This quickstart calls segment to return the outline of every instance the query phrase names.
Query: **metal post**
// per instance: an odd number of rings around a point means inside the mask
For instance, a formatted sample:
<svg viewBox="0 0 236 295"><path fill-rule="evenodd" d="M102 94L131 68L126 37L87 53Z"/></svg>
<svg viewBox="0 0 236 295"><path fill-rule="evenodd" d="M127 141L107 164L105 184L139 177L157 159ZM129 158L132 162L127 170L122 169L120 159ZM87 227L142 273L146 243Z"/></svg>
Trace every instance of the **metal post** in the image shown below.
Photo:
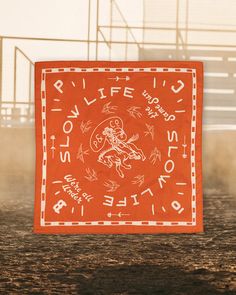
<svg viewBox="0 0 236 295"><path fill-rule="evenodd" d="M2 54L3 50L3 40L4 39L0 38L0 101L2 98L2 74L3 62L3 58Z"/></svg>
<svg viewBox="0 0 236 295"><path fill-rule="evenodd" d="M32 74L32 66L30 62L29 63L29 102L31 102L31 80L32 76L31 78Z"/></svg>
<svg viewBox="0 0 236 295"><path fill-rule="evenodd" d="M90 22L91 6L91 0L89 0L88 7L88 30L87 37L88 41L87 45L88 43L87 47L88 45L87 52L87 58L89 61L90 57Z"/></svg>
<svg viewBox="0 0 236 295"><path fill-rule="evenodd" d="M189 14L189 0L186 0L186 12L185 27L185 54L187 55L188 39L188 30Z"/></svg>
<svg viewBox="0 0 236 295"><path fill-rule="evenodd" d="M125 43L125 60L127 60L128 50L128 29L126 29L125 38L126 42Z"/></svg>
<svg viewBox="0 0 236 295"><path fill-rule="evenodd" d="M98 42L99 26L99 0L97 0L97 4L96 7L97 5L96 9L97 8L96 23L96 60L98 60Z"/></svg>
<svg viewBox="0 0 236 295"><path fill-rule="evenodd" d="M176 58L178 57L179 49L179 0L176 0Z"/></svg>
<svg viewBox="0 0 236 295"><path fill-rule="evenodd" d="M109 45L110 43L109 52L109 60L111 60L111 56L112 44L112 24L113 8L113 2L114 1L110 0L110 22L109 27L110 25L109 36Z"/></svg>
<svg viewBox="0 0 236 295"><path fill-rule="evenodd" d="M16 96L16 76L17 60L17 47L14 47L14 97L13 95L14 101L14 106L15 108Z"/></svg>

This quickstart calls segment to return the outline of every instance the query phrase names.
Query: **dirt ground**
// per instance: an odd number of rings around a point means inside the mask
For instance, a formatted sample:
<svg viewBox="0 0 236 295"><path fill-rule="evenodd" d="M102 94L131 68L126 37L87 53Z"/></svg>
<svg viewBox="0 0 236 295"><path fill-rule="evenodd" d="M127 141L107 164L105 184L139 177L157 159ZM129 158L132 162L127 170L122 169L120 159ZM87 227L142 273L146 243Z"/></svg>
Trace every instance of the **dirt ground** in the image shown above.
<svg viewBox="0 0 236 295"><path fill-rule="evenodd" d="M0 207L0 294L204 294L236 294L236 256L235 197L211 190L204 197L204 213L205 233L199 234L156 235L32 235L33 209L33 200L19 195L6 196Z"/></svg>

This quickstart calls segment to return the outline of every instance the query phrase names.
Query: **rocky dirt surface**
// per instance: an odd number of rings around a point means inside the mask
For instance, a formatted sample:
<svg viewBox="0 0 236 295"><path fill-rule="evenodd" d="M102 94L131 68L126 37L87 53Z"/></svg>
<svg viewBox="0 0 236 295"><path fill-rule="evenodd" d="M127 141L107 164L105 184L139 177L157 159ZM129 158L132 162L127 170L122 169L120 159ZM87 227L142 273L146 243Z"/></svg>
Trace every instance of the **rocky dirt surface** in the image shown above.
<svg viewBox="0 0 236 295"><path fill-rule="evenodd" d="M155 235L38 235L32 234L33 213L33 199L14 195L8 196L0 203L0 294L194 294L236 294L236 256L235 197L214 191L210 191L204 197L205 233L199 234Z"/></svg>

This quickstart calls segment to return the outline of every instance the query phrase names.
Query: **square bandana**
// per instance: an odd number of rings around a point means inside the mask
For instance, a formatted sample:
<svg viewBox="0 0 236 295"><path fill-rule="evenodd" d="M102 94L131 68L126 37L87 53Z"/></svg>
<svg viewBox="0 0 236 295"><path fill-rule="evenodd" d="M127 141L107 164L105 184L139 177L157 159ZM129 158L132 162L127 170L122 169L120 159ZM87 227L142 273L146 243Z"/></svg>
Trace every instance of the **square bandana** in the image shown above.
<svg viewBox="0 0 236 295"><path fill-rule="evenodd" d="M35 85L36 149L36 185L34 233L103 233L112 234L135 233L190 233L203 231L202 202L202 157L201 152L202 118L203 67L201 62L151 62L67 61L63 62L36 62Z"/></svg>

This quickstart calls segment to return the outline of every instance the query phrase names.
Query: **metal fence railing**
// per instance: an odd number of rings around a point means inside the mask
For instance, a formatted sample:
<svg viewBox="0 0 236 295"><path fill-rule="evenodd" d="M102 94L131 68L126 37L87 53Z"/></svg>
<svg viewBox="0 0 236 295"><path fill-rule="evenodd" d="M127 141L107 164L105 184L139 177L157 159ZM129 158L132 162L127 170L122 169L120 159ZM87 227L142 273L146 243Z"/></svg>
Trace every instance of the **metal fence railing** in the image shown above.
<svg viewBox="0 0 236 295"><path fill-rule="evenodd" d="M90 1L88 1L88 32L87 39L66 39L11 36L0 36L0 122L2 127L7 127L32 126L34 119L34 105L32 93L34 62L18 45L14 45L13 64L14 69L13 94L12 99L2 97L3 89L3 55L5 43L9 41L24 41L28 42L32 41L32 46L48 43L67 43L86 44L87 48L86 59L98 59L105 45L107 49L107 54L106 59L114 59L113 53L119 48L118 56L127 61L134 51L137 53L136 59L145 60L203 60L205 70L204 93L204 105L205 109L204 120L204 124L224 124L229 125L236 124L236 44L224 42L219 44L213 38L209 38L209 42L190 42L192 34L195 36L207 34L210 36L219 35L223 41L225 36L232 36L231 40L236 40L236 30L230 29L189 28L188 24L184 27L178 23L178 11L177 9L176 24L174 27L160 27L145 25L145 21L141 26L130 25L119 6L115 0L106 1L110 8L110 23L106 25L101 24L101 8L97 0L96 8L95 35L90 35L91 25L90 19L91 9ZM19 56L27 62L29 67L28 76L24 78L29 81L27 90L28 96L21 100L17 99L18 60ZM176 36L167 41L162 38L164 32L165 37L166 35ZM114 11L116 12L116 20L113 19ZM137 36L142 35L142 38L137 38ZM93 54L90 53L93 47Z"/></svg>

